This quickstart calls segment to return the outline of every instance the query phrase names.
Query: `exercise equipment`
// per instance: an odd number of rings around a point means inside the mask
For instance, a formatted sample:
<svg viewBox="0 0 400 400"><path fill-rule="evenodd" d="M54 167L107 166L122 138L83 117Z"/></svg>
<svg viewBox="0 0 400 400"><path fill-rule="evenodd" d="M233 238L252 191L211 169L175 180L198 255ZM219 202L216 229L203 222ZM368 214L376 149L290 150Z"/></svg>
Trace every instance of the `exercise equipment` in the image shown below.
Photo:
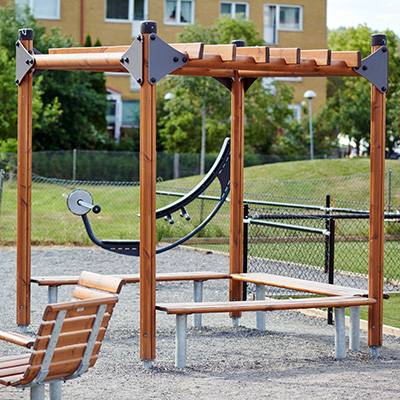
<svg viewBox="0 0 400 400"><path fill-rule="evenodd" d="M185 242L196 234L208 224L217 213L224 203L230 191L230 138L226 138L223 143L219 155L211 168L204 178L191 191L174 202L166 206L156 210L156 219L163 218L171 224L175 223L172 214L179 211L181 217L188 221L191 219L185 207L203 194L208 187L213 183L215 179L218 179L220 184L220 194L217 205L212 211L197 227L184 237L169 245L156 250L157 254L167 251ZM81 216L87 233L92 242L98 246L106 250L121 254L133 256L139 256L140 246L140 240L99 240L94 233L87 215L91 210L95 213L99 213L102 208L98 205L93 205L93 198L86 190L79 189L71 192L69 195L63 194L63 197L67 199L67 205L69 209L73 214Z"/></svg>

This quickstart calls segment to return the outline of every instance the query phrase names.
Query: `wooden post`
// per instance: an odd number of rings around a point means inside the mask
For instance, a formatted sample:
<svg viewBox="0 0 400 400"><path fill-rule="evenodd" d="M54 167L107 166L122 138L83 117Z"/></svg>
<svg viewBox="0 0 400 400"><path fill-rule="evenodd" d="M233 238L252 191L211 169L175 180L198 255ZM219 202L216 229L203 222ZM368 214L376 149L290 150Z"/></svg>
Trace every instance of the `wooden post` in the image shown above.
<svg viewBox="0 0 400 400"><path fill-rule="evenodd" d="M155 359L155 333L156 267L156 144L156 86L149 83L149 37L151 33L156 33L157 27L156 22L142 22L141 29L143 44L143 81L140 91L140 214L140 358L148 362Z"/></svg>
<svg viewBox="0 0 400 400"><path fill-rule="evenodd" d="M383 283L384 225L384 193L385 171L385 129L386 107L386 94L381 92L372 84L371 93L371 143L370 166L370 225L369 248L369 297L377 299L377 303L369 306L368 321L368 345L374 347L382 346ZM386 35L372 35L371 41L372 47L372 52L377 51L382 45L386 45Z"/></svg>
<svg viewBox="0 0 400 400"><path fill-rule="evenodd" d="M230 274L242 273L243 243L243 180L244 158L244 84L243 80L239 78L237 70L235 73L235 77L232 83L231 96L231 190L230 213ZM229 301L240 301L242 297L241 282L230 279ZM241 315L240 311L229 314L233 317L238 317Z"/></svg>
<svg viewBox="0 0 400 400"><path fill-rule="evenodd" d="M17 302L16 321L23 331L26 326L30 324L30 288L31 266L31 188L32 166L32 73L27 73L20 83L18 90L18 163L17 194L18 198L17 209L17 281L16 285L17 297ZM33 30L29 29L21 29L19 32L19 40L28 52L33 50Z"/></svg>

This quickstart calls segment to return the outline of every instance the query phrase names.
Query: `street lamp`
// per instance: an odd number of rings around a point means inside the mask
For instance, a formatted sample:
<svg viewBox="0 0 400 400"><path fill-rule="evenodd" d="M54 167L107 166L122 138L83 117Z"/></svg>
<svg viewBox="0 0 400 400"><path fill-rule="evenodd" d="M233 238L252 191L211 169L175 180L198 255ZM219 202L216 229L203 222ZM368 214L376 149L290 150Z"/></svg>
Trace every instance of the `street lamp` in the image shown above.
<svg viewBox="0 0 400 400"><path fill-rule="evenodd" d="M310 141L310 159L313 160L314 158L313 139L313 132L312 113L312 99L316 97L317 96L315 92L311 90L307 90L304 94L303 97L308 99L309 101L309 121Z"/></svg>

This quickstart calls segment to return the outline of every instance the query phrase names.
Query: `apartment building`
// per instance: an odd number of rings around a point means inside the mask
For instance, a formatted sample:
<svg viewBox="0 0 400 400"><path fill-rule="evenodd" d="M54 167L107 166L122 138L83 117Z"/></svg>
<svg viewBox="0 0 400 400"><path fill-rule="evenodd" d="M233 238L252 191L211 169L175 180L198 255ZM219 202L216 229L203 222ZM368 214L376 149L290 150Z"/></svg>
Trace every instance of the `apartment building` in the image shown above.
<svg viewBox="0 0 400 400"><path fill-rule="evenodd" d="M88 33L94 41L98 38L103 45L119 45L130 44L139 32L140 21L148 19L158 21L158 35L167 42L176 43L176 35L183 30L185 25L198 21L204 26L211 25L219 15L228 15L235 18L244 16L253 20L257 28L263 35L266 45L273 47L299 47L303 49L325 49L327 44L326 9L327 0L252 0L245 1L184 0L15 0L17 4L30 6L36 18L47 28L55 25L60 27L62 32L74 36L82 45ZM107 82L110 104L109 124L115 126L115 135L118 139L120 127L132 125L132 115L138 124L139 114L139 87L129 74L117 74L107 73ZM285 78L286 82L295 88L295 95L293 107L295 117L300 118L300 103L304 100L303 95L306 90L312 89L317 95L313 102L315 110L326 103L326 78ZM8 0L0 0L0 4L4 4Z"/></svg>

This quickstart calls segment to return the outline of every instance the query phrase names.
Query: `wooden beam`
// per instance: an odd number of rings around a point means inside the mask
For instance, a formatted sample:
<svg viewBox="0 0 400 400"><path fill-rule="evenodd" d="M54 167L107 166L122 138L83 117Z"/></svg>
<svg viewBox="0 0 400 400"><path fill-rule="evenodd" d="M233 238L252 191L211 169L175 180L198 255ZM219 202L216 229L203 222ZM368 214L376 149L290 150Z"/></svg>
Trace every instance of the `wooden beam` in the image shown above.
<svg viewBox="0 0 400 400"><path fill-rule="evenodd" d="M278 57L284 59L285 63L288 64L299 64L300 62L300 48L270 48L270 56L273 57Z"/></svg>
<svg viewBox="0 0 400 400"><path fill-rule="evenodd" d="M261 47L255 46L257 47L237 47L236 52L237 55L251 56L254 60L254 62L259 63L268 63L269 61L269 47Z"/></svg>
<svg viewBox="0 0 400 400"><path fill-rule="evenodd" d="M368 342L369 346L381 346L383 333L383 291L384 265L383 261L384 251L384 194L385 172L385 141L386 119L386 94L381 92L373 85L371 85L371 115L370 168L370 231L369 254L369 297L376 299L376 303L369 306L368 321ZM372 46L372 53L378 50L382 46Z"/></svg>
<svg viewBox="0 0 400 400"><path fill-rule="evenodd" d="M149 83L149 33L143 33L143 83L140 90L140 205L140 322L140 359L145 360L155 360L155 311L156 289L156 206L155 202L156 196L156 86Z"/></svg>
<svg viewBox="0 0 400 400"><path fill-rule="evenodd" d="M348 67L360 68L361 64L361 51L332 51L331 54L331 60L340 60L345 62Z"/></svg>
<svg viewBox="0 0 400 400"><path fill-rule="evenodd" d="M243 181L244 159L244 81L239 79L237 72L232 83L231 96L231 179L230 220L230 274L242 273L243 243ZM230 301L240 301L242 298L242 283L230 279L229 286L229 297ZM234 312L230 314L233 317L240 317L240 312Z"/></svg>
<svg viewBox="0 0 400 400"><path fill-rule="evenodd" d="M319 66L323 65L326 66L331 64L331 50L301 50L300 55L301 59L313 59L316 63Z"/></svg>
<svg viewBox="0 0 400 400"><path fill-rule="evenodd" d="M204 48L204 52L205 54L218 55L222 60L223 61L232 61L236 60L236 55L237 49L236 45L205 45Z"/></svg>
<svg viewBox="0 0 400 400"><path fill-rule="evenodd" d="M18 87L18 159L17 182L17 275L16 289L17 291L16 312L16 321L18 325L24 326L30 324L30 302L31 294L30 287L31 265L31 194L32 172L32 73L27 73ZM33 51L33 30L20 30L19 35L21 43L27 51ZM32 37L32 39L23 39L27 37Z"/></svg>

